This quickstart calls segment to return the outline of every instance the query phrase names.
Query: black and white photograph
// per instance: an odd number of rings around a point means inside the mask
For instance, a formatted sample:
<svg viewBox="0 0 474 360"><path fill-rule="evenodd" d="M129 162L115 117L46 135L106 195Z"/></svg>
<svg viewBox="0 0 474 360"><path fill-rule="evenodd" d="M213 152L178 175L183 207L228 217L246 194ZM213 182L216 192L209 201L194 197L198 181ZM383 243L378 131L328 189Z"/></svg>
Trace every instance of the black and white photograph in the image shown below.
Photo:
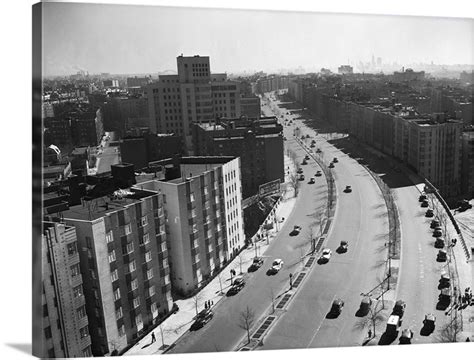
<svg viewBox="0 0 474 360"><path fill-rule="evenodd" d="M270 358L333 356L331 350L347 348L336 357L374 358L401 347L406 358L415 347L417 356L437 355L434 346L450 344L443 354L472 353L468 343L474 340L474 20L470 11L451 16L440 13L364 13L341 7L332 11L262 6L258 8L155 4L46 1L31 5L32 79L32 166L30 173L32 229L32 344L27 352L39 358L55 358L195 354L197 359L213 354ZM26 345L9 345L24 352ZM12 131L9 136L22 137L22 132Z"/></svg>

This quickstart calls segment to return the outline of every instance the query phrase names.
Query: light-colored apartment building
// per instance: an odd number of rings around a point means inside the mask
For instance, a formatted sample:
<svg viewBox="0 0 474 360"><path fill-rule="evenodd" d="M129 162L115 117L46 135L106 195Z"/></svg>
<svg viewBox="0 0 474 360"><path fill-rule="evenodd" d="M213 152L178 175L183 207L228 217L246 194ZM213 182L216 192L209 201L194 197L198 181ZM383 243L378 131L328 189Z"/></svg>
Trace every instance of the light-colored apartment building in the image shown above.
<svg viewBox="0 0 474 360"><path fill-rule="evenodd" d="M89 332L89 325L86 310L82 276L80 270L78 246L75 228L61 223L49 222L43 222L42 251L42 339L36 343L41 344L42 350L35 350L35 356L51 358L58 357L92 357L91 344L91 338Z"/></svg>
<svg viewBox="0 0 474 360"><path fill-rule="evenodd" d="M219 271L220 267L236 255L245 244L245 238L243 224L243 214L241 208L242 194L240 168L240 157L215 157L183 157L180 162L180 177L170 180L150 180L138 183L135 187L149 191L154 191L163 195L163 203L166 220L166 232L170 242L170 257L171 279L175 291L186 297L205 284L206 280Z"/></svg>
<svg viewBox="0 0 474 360"><path fill-rule="evenodd" d="M240 117L240 90L238 82L228 80L226 74L211 75L209 57L196 55L191 57L181 56L177 56L177 75L159 75L159 81L146 87L149 107L150 130L154 133L173 133L183 136L188 153L192 155L192 124L212 121L217 117Z"/></svg>

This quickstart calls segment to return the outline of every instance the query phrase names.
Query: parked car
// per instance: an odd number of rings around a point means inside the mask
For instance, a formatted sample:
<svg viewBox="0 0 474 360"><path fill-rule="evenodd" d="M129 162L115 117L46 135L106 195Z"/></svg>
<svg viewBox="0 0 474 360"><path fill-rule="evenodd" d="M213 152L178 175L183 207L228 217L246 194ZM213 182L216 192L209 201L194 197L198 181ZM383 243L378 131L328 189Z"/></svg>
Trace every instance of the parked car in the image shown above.
<svg viewBox="0 0 474 360"><path fill-rule="evenodd" d="M229 295L233 295L239 292L245 285L245 281L243 277L236 277L233 281L232 287L229 289L228 294Z"/></svg>
<svg viewBox="0 0 474 360"><path fill-rule="evenodd" d="M316 151L316 153L321 153L322 151L319 147Z"/></svg>
<svg viewBox="0 0 474 360"><path fill-rule="evenodd" d="M315 146L315 144L313 143L309 146L312 148L316 147Z"/></svg>
<svg viewBox="0 0 474 360"><path fill-rule="evenodd" d="M258 270L263 264L264 263L264 259L261 257L255 257L249 269L250 272Z"/></svg>
<svg viewBox="0 0 474 360"><path fill-rule="evenodd" d="M213 318L213 313L211 309L203 309L197 316L195 322L191 325L191 330L196 330L202 327L207 323Z"/></svg>
<svg viewBox="0 0 474 360"><path fill-rule="evenodd" d="M322 174L320 170L318 170L315 175L317 177L323 176L322 175Z"/></svg>
<svg viewBox="0 0 474 360"><path fill-rule="evenodd" d="M338 315L341 313L344 306L344 302L342 299L338 298L336 298L333 302L330 310L330 314L337 315Z"/></svg>
<svg viewBox="0 0 474 360"><path fill-rule="evenodd" d="M423 328L425 331L430 333L434 331L435 327L436 318L433 314L429 313L425 315L423 322Z"/></svg>
<svg viewBox="0 0 474 360"><path fill-rule="evenodd" d="M338 158L336 157L334 157L332 162L334 163L338 163Z"/></svg>
<svg viewBox="0 0 474 360"><path fill-rule="evenodd" d="M425 194L421 194L419 197L419 202L422 202L427 200L427 196Z"/></svg>
<svg viewBox="0 0 474 360"><path fill-rule="evenodd" d="M400 317L401 318L403 317L406 306L406 303L402 300L397 300L392 311L392 315L396 315Z"/></svg>
<svg viewBox="0 0 474 360"><path fill-rule="evenodd" d="M437 238L436 238L434 246L435 246L435 248L441 249L445 247L445 242L443 238L439 237Z"/></svg>
<svg viewBox="0 0 474 360"><path fill-rule="evenodd" d="M305 159L304 160L303 158L302 165L306 165L307 164L307 160Z"/></svg>
<svg viewBox="0 0 474 360"><path fill-rule="evenodd" d="M297 171L298 174L302 174L303 173L303 169L301 168L300 167Z"/></svg>
<svg viewBox="0 0 474 360"><path fill-rule="evenodd" d="M404 329L401 334L399 341L399 344L411 344L411 340L413 337L413 331L409 329Z"/></svg>
<svg viewBox="0 0 474 360"><path fill-rule="evenodd" d="M389 334L392 334L397 333L402 323L402 321L398 315L390 315L387 322L386 328L386 332Z"/></svg>
<svg viewBox="0 0 474 360"><path fill-rule="evenodd" d="M439 220L434 219L431 221L430 228L432 228L433 229L440 226L440 224Z"/></svg>
<svg viewBox="0 0 474 360"><path fill-rule="evenodd" d="M272 270L275 274L276 273L282 268L283 264L284 264L282 259L275 259L272 264Z"/></svg>
<svg viewBox="0 0 474 360"><path fill-rule="evenodd" d="M448 274L444 273L443 273L440 278L439 282L439 286L440 290L444 288L450 288L451 284L450 280L450 276Z"/></svg>
<svg viewBox="0 0 474 360"><path fill-rule="evenodd" d="M310 184L314 184L315 182L315 178L313 177L311 177L309 183Z"/></svg>
<svg viewBox="0 0 474 360"><path fill-rule="evenodd" d="M443 236L443 232L442 232L441 228L435 228L433 232L433 237L439 237Z"/></svg>
<svg viewBox="0 0 474 360"><path fill-rule="evenodd" d="M361 314L361 315L365 316L369 311L372 304L372 299L369 297L364 297L361 302L360 304L359 311Z"/></svg>
<svg viewBox="0 0 474 360"><path fill-rule="evenodd" d="M439 250L439 251L437 255L437 261L440 262L446 262L447 260L447 252L444 250Z"/></svg>
<svg viewBox="0 0 474 360"><path fill-rule="evenodd" d="M305 160L310 160L310 159L309 155L306 155L305 158Z"/></svg>
<svg viewBox="0 0 474 360"><path fill-rule="evenodd" d="M302 173L299 178L300 181L304 181L305 179L305 177Z"/></svg>
<svg viewBox="0 0 474 360"><path fill-rule="evenodd" d="M350 185L347 185L345 189L344 190L345 193L349 193L352 192L352 189Z"/></svg>
<svg viewBox="0 0 474 360"><path fill-rule="evenodd" d="M428 201L426 200L425 200L421 202L421 207L428 207L429 205Z"/></svg>
<svg viewBox="0 0 474 360"><path fill-rule="evenodd" d="M330 168L334 168L335 167L333 163L331 162L328 167Z"/></svg>
<svg viewBox="0 0 474 360"><path fill-rule="evenodd" d="M434 215L433 211L432 209L428 209L425 214L426 217L433 217Z"/></svg>

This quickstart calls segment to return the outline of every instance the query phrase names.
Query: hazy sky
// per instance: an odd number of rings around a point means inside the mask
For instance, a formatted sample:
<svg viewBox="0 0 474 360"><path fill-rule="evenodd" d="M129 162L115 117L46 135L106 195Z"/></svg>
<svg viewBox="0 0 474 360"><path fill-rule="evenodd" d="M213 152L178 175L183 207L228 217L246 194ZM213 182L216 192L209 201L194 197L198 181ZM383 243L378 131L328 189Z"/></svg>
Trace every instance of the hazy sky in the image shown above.
<svg viewBox="0 0 474 360"><path fill-rule="evenodd" d="M174 8L142 6L78 4L70 3L44 3L43 16L44 75L68 75L83 69L93 73L153 73L166 70L176 71L176 57L182 53L186 56L199 55L210 56L211 72L233 72L247 70L270 70L282 68L309 67L335 67L346 62L369 61L373 54L386 62L396 61L402 65L417 62L433 62L437 64L474 64L474 20L464 19L392 16L331 14L303 12L249 11L238 10Z"/></svg>

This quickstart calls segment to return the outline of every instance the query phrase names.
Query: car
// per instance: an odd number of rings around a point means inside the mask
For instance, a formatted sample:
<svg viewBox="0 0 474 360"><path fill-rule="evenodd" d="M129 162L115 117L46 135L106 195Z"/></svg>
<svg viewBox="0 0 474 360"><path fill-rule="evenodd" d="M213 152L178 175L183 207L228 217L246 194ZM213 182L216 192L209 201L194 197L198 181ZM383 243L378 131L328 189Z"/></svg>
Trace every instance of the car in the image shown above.
<svg viewBox="0 0 474 360"><path fill-rule="evenodd" d="M446 262L447 260L447 252L443 250L439 250L438 254L437 255L437 261L440 262Z"/></svg>
<svg viewBox="0 0 474 360"><path fill-rule="evenodd" d="M310 136L308 133L306 136L307 139L311 137Z"/></svg>
<svg viewBox="0 0 474 360"><path fill-rule="evenodd" d="M304 140L305 138L305 136L303 134L301 137L301 140Z"/></svg>
<svg viewBox="0 0 474 360"><path fill-rule="evenodd" d="M436 248L441 249L445 247L445 242L443 238L437 237L439 238L436 238L434 246Z"/></svg>
<svg viewBox="0 0 474 360"><path fill-rule="evenodd" d="M391 334L397 333L402 323L402 321L399 316L395 315L390 315L387 322L386 329L386 333Z"/></svg>
<svg viewBox="0 0 474 360"><path fill-rule="evenodd" d="M398 318L402 318L403 317L406 306L406 303L402 300L397 300L392 311L392 315L396 315L400 317Z"/></svg>
<svg viewBox="0 0 474 360"><path fill-rule="evenodd" d="M339 253L343 253L347 252L348 246L348 242L343 240L342 242L341 240L339 247L338 246L338 251Z"/></svg>
<svg viewBox="0 0 474 360"><path fill-rule="evenodd" d="M295 225L293 229L290 233L290 236L295 236L299 234L302 228L300 226L296 225Z"/></svg>
<svg viewBox="0 0 474 360"><path fill-rule="evenodd" d="M342 299L338 298L336 298L333 302L329 313L334 315L338 315L341 313L344 306L344 302Z"/></svg>
<svg viewBox="0 0 474 360"><path fill-rule="evenodd" d="M310 142L313 144L317 143L316 142L316 140L314 139Z"/></svg>
<svg viewBox="0 0 474 360"><path fill-rule="evenodd" d="M321 260L327 262L330 260L332 252L330 249L326 248L324 249L323 250L320 259Z"/></svg>
<svg viewBox="0 0 474 360"><path fill-rule="evenodd" d="M438 303L436 307L436 308L440 310L444 310L449 306L451 302L451 298L450 289L448 288L442 288L438 298Z"/></svg>
<svg viewBox="0 0 474 360"><path fill-rule="evenodd" d="M316 147L315 146L315 144L313 143L309 146L312 148Z"/></svg>
<svg viewBox="0 0 474 360"><path fill-rule="evenodd" d="M285 137L283 137L283 140L286 141L288 139Z"/></svg>
<svg viewBox="0 0 474 360"><path fill-rule="evenodd" d="M272 264L272 270L275 274L276 273L282 268L284 263L282 259L275 259Z"/></svg>
<svg viewBox="0 0 474 360"><path fill-rule="evenodd" d="M433 314L429 313L425 315L423 322L423 327L420 332L420 336L421 335L427 336L434 332L435 328L436 317Z"/></svg>
<svg viewBox="0 0 474 360"><path fill-rule="evenodd" d="M243 277L235 277L233 281L232 286L230 290L232 290L232 293L236 293L242 289L245 285L245 281Z"/></svg>
<svg viewBox="0 0 474 360"><path fill-rule="evenodd" d="M444 288L450 288L451 284L450 280L450 276L448 274L444 273L443 273L440 278L439 283L439 288L440 290Z"/></svg>
<svg viewBox="0 0 474 360"><path fill-rule="evenodd" d="M428 209L425 214L426 217L433 217L434 215L433 211L432 209Z"/></svg>
<svg viewBox="0 0 474 360"><path fill-rule="evenodd" d="M334 168L334 166L335 168L334 163L331 162L328 167L330 168Z"/></svg>
<svg viewBox="0 0 474 360"><path fill-rule="evenodd" d="M323 176L322 175L322 174L320 170L318 170L315 175L317 177Z"/></svg>
<svg viewBox="0 0 474 360"><path fill-rule="evenodd" d="M427 200L423 200L425 201L421 202L421 207L428 207L429 205L429 204Z"/></svg>
<svg viewBox="0 0 474 360"><path fill-rule="evenodd" d="M317 148L316 153L322 153L322 150L319 148Z"/></svg>
<svg viewBox="0 0 474 360"><path fill-rule="evenodd" d="M303 169L301 168L300 167L297 171L298 174L302 174L303 173Z"/></svg>
<svg viewBox="0 0 474 360"><path fill-rule="evenodd" d="M306 165L307 164L307 160L305 159L304 160L303 158L302 165Z"/></svg>
<svg viewBox="0 0 474 360"><path fill-rule="evenodd" d="M304 181L305 179L305 177L302 173L299 178L300 181Z"/></svg>
<svg viewBox="0 0 474 360"><path fill-rule="evenodd" d="M434 229L435 228L440 226L440 224L439 220L434 219L434 220L431 221L430 228Z"/></svg>
<svg viewBox="0 0 474 360"><path fill-rule="evenodd" d="M258 257L258 256L254 258L252 263L249 269L250 272L258 270L263 264L264 263L264 259L262 257Z"/></svg>
<svg viewBox="0 0 474 360"><path fill-rule="evenodd" d="M422 202L427 200L427 196L425 194L421 194L419 197L419 202Z"/></svg>
<svg viewBox="0 0 474 360"><path fill-rule="evenodd" d="M304 159L306 160L310 160L310 159L309 155L306 155Z"/></svg>
<svg viewBox="0 0 474 360"><path fill-rule="evenodd" d="M315 178L313 177L311 177L309 183L310 184L314 184L315 182Z"/></svg>
<svg viewBox="0 0 474 360"><path fill-rule="evenodd" d="M345 193L349 193L352 192L352 189L350 185L347 185L345 189L344 190Z"/></svg>
<svg viewBox="0 0 474 360"><path fill-rule="evenodd" d="M191 330L196 330L202 327L207 323L213 318L213 313L211 309L203 309L196 317L196 318L195 322L191 325Z"/></svg>
<svg viewBox="0 0 474 360"><path fill-rule="evenodd" d="M372 299L369 297L367 296L363 298L360 304L359 311L362 314L360 315L364 315L368 314L369 311L372 304Z"/></svg>
<svg viewBox="0 0 474 360"><path fill-rule="evenodd" d="M334 157L332 162L334 163L338 163L338 158L336 157Z"/></svg>
<svg viewBox="0 0 474 360"><path fill-rule="evenodd" d="M404 329L401 334L399 341L399 344L411 344L411 340L413 337L413 331L409 329Z"/></svg>
<svg viewBox="0 0 474 360"><path fill-rule="evenodd" d="M435 228L437 229L434 229L433 233L433 237L439 237L443 236L443 233L441 229Z"/></svg>

